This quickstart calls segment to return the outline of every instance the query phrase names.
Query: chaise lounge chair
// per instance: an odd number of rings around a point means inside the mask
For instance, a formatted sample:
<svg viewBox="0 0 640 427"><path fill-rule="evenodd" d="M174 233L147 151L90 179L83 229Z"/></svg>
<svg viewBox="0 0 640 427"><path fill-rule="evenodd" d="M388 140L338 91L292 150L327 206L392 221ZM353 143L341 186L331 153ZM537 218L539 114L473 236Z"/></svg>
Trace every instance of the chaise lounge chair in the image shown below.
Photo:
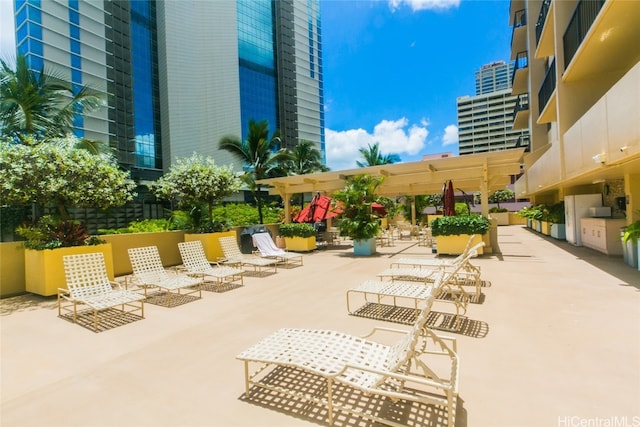
<svg viewBox="0 0 640 427"><path fill-rule="evenodd" d="M256 233L252 235L253 243L262 257L269 259L274 259L286 266L292 263L296 263L303 264L303 258L301 254L291 253L277 247L268 233Z"/></svg>
<svg viewBox="0 0 640 427"><path fill-rule="evenodd" d="M347 309L349 314L385 320L399 321L403 323L406 321L387 317L386 313L397 313L399 308L412 309L417 314L419 304L432 297L435 302L455 305L455 314L452 318L452 326L441 325L437 328L458 331L462 325L461 317L466 314L469 297L465 290L457 282L457 274L461 264L449 271L437 271L430 277L431 282L392 280L394 281L376 280L368 280L347 291ZM357 309L352 309L352 299L359 294L364 300L364 305ZM388 300L392 300L392 305L388 305L383 308L382 304ZM406 301L411 301L411 307L405 307L402 303ZM374 297L375 301L370 301L370 297ZM412 319L410 316L405 319Z"/></svg>
<svg viewBox="0 0 640 427"><path fill-rule="evenodd" d="M243 286L243 280L244 270L226 266L222 266L216 263L216 267L211 266L212 262L208 261L201 241L195 240L196 241L182 242L178 243L179 250L183 263L184 268L189 275L198 275L205 283L213 283L214 290L218 291L225 284L229 285L239 281L239 285ZM206 281L204 277L210 277L214 279L213 281Z"/></svg>
<svg viewBox="0 0 640 427"><path fill-rule="evenodd" d="M140 318L144 318L144 296L122 288L119 283L109 281L103 254L99 252L75 255L68 255L63 257L63 265L66 279L67 289L58 288L58 314L61 318L63 314L73 312L72 321L77 324L78 314L78 305L83 304L88 306L93 312L93 331L98 333L98 313L119 307L117 311L113 317L124 314L140 312Z"/></svg>
<svg viewBox="0 0 640 427"><path fill-rule="evenodd" d="M201 298L201 288L202 280L193 278L186 275L175 273L170 275L164 267L161 260L157 246L147 246L149 247L130 248L128 252L133 271L133 277L138 287L143 288L145 297L147 297L147 288L158 288L162 290L166 293L166 304L169 308L183 296L197 294L197 298Z"/></svg>
<svg viewBox="0 0 640 427"><path fill-rule="evenodd" d="M219 238L220 245L224 255L223 263L238 266L244 266L246 265L253 266L254 270L261 274L263 269L268 269L273 268L276 273L278 260L264 258L251 255L245 255L240 250L236 238L232 236L228 236Z"/></svg>
<svg viewBox="0 0 640 427"><path fill-rule="evenodd" d="M480 297L482 284L480 267L471 264L470 259L477 256L477 250L485 245L485 242L480 242L472 247L469 246L474 236L472 236L467 244L462 254L452 260L429 259L415 258L401 258L391 263L391 267L378 275L400 279L413 278L419 280L428 280L434 270L450 269L455 268L459 265L458 273L458 280L460 284L475 286L476 298Z"/></svg>
<svg viewBox="0 0 640 427"><path fill-rule="evenodd" d="M394 407L397 402L406 401L439 406L447 410L445 418L449 427L454 427L458 388L459 362L456 352L456 339L437 335L425 326L429 315L431 300L427 300L414 325L410 331L375 327L370 334L360 337L329 330L297 329L280 329L237 356L245 365L245 397L250 398L253 385L327 407L329 425L333 424L336 409L375 421L394 426L404 425L385 418L375 410L376 406L359 400L380 399L389 399L390 411L397 414L404 410L411 411L404 403ZM302 374L295 378L305 377L302 373L311 374L326 381L326 393L322 393L322 389L311 386L307 389L298 381L276 383L271 374L287 367ZM384 334L397 337L391 345L372 339ZM407 416L434 412L416 410ZM355 395L349 388L364 393ZM444 364L444 373L435 373L441 369ZM346 388L347 397L340 394Z"/></svg>

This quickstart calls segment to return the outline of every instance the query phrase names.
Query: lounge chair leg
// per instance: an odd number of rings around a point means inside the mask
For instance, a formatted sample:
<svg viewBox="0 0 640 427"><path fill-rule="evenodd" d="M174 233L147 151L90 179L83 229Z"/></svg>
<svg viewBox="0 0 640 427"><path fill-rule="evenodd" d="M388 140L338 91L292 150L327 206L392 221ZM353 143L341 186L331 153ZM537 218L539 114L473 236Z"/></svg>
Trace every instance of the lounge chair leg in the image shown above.
<svg viewBox="0 0 640 427"><path fill-rule="evenodd" d="M245 397L248 397L249 395L250 384L249 377L249 365L248 367L249 362L245 360L244 366L245 376Z"/></svg>
<svg viewBox="0 0 640 427"><path fill-rule="evenodd" d="M327 393L328 401L327 399L329 425L333 425L333 415L332 394L332 378L328 378L327 381Z"/></svg>

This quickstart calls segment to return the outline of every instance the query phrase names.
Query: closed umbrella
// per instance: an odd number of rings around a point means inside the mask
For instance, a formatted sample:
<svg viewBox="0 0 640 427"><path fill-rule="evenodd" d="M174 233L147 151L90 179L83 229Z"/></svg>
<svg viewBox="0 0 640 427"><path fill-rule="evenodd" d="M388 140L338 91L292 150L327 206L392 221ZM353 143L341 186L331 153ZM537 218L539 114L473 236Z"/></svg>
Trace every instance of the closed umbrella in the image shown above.
<svg viewBox="0 0 640 427"><path fill-rule="evenodd" d="M449 180L443 185L443 190L444 216L456 216L455 207L455 195L452 182L453 181Z"/></svg>

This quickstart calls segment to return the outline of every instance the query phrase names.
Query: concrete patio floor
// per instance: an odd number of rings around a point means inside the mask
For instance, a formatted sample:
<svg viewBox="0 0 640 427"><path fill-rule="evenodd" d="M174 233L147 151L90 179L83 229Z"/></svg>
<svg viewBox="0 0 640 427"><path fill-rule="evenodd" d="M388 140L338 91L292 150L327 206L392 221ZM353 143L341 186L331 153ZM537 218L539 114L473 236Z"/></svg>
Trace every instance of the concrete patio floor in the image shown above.
<svg viewBox="0 0 640 427"><path fill-rule="evenodd" d="M204 292L202 299L171 308L145 304L145 319L96 333L57 317L56 300L29 295L0 300L1 355L0 426L273 426L326 425L325 410L268 394L257 401L243 400L244 384L243 364L234 356L280 327L323 328L364 335L375 325L408 329L408 326L351 316L346 311L345 290L373 277L400 256L435 257L414 241L397 241L393 247L380 248L377 257L354 258L350 246L317 250L304 256L304 266L281 270L267 277L245 277L245 286L220 293ZM456 425L460 427L568 426L640 426L640 274L618 259L544 237L519 226L499 227L499 253L474 259L489 286L482 288L485 296L481 304L470 304L467 314L477 328L447 335L457 337L461 369ZM338 426L373 425L345 415L335 421Z"/></svg>

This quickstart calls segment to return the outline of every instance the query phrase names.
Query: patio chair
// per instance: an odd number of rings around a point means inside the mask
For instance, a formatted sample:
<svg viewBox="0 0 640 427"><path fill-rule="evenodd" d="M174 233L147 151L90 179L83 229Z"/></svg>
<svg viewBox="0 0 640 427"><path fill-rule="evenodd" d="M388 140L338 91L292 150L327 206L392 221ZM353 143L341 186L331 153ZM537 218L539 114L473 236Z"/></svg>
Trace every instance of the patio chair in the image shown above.
<svg viewBox="0 0 640 427"><path fill-rule="evenodd" d="M400 312L399 308L407 308L398 303L411 300L413 312L417 313L419 303L431 297L438 303L445 303L454 305L456 314L452 316L452 326L442 325L438 328L456 331L462 326L462 316L466 315L469 298L468 294L458 283L457 274L461 264L449 271L437 270L433 271L429 281L377 280L368 280L353 288L347 290L347 309L349 314L385 320L397 321L404 323L412 317L398 318L392 318L384 313ZM356 294L363 297L365 304L356 310L351 309L352 299ZM369 300L371 296L375 297L375 306L371 309ZM383 308L382 303L391 300L392 304Z"/></svg>
<svg viewBox="0 0 640 427"><path fill-rule="evenodd" d="M207 259L202 242L198 240L178 243L179 251L183 262L183 266L187 274L199 276L205 283L213 283L214 288L217 292L223 286L232 284L239 281L239 285L243 286L243 280L244 270L226 266L221 266L216 262L212 262ZM206 281L205 277L213 278L213 281ZM216 264L215 268L211 264Z"/></svg>
<svg viewBox="0 0 640 427"><path fill-rule="evenodd" d="M458 273L459 284L475 286L475 291L476 297L480 298L482 282L480 267L472 264L469 260L477 255L477 250L485 245L484 241L470 247L473 235L469 240L463 253L452 260L447 260L423 258L401 258L391 263L391 268L381 274L389 276L399 275L403 271L409 276L414 276L421 280L428 279L430 273L427 271L435 269L448 269L455 268L459 263L461 266ZM421 271L426 269L427 272Z"/></svg>
<svg viewBox="0 0 640 427"><path fill-rule="evenodd" d="M258 250L261 257L269 259L274 259L286 266L292 263L298 263L303 266L303 256L300 254L288 252L276 246L269 233L256 233L252 235L253 244Z"/></svg>
<svg viewBox="0 0 640 427"><path fill-rule="evenodd" d="M147 289L152 288L157 288L165 292L166 296L166 304L169 308L175 303L186 296L197 294L197 298L201 298L201 288L202 280L193 278L176 272L169 274L162 263L157 246L147 246L149 247L130 248L128 251L129 257L133 270L133 278L137 286L143 289L145 297L147 297Z"/></svg>
<svg viewBox="0 0 640 427"><path fill-rule="evenodd" d="M63 256L63 264L66 280L67 289L58 288L58 314L61 318L64 313L73 313L72 318L73 322L77 324L78 316L78 305L83 304L89 307L93 312L93 331L98 333L98 312L104 313L112 309L118 310L110 317L125 315L140 311L140 318L144 318L144 297L134 292L122 288L120 284L110 281L108 277L103 252Z"/></svg>
<svg viewBox="0 0 640 427"><path fill-rule="evenodd" d="M273 268L275 273L277 270L277 265L278 261L274 259L269 259L251 255L246 255L241 252L235 237L231 236L219 238L220 245L224 255L222 262L226 264L240 266L248 265L253 267L255 272L256 270L261 274L263 269L268 269Z"/></svg>
<svg viewBox="0 0 640 427"><path fill-rule="evenodd" d="M406 407L406 401L439 406L447 410L444 417L450 427L454 427L458 388L459 364L455 339L438 335L426 327L432 300L428 299L410 331L376 327L368 334L362 337L336 331L311 329L280 329L238 355L238 359L244 362L245 380L245 397L249 398L253 386L312 402L326 407L329 425L333 425L335 411L343 411L384 424L398 426L403 425L386 418L374 409L387 406L382 400L389 399L389 411L397 415L404 410L411 413L405 415L427 414L436 412ZM297 381L278 381L278 372L287 369L292 370ZM302 379L310 375L318 381L308 380L311 384L307 389ZM319 380L326 381L326 395L318 386ZM396 337L394 341L373 339L386 334L387 338ZM405 401L398 406L393 406L400 401Z"/></svg>

